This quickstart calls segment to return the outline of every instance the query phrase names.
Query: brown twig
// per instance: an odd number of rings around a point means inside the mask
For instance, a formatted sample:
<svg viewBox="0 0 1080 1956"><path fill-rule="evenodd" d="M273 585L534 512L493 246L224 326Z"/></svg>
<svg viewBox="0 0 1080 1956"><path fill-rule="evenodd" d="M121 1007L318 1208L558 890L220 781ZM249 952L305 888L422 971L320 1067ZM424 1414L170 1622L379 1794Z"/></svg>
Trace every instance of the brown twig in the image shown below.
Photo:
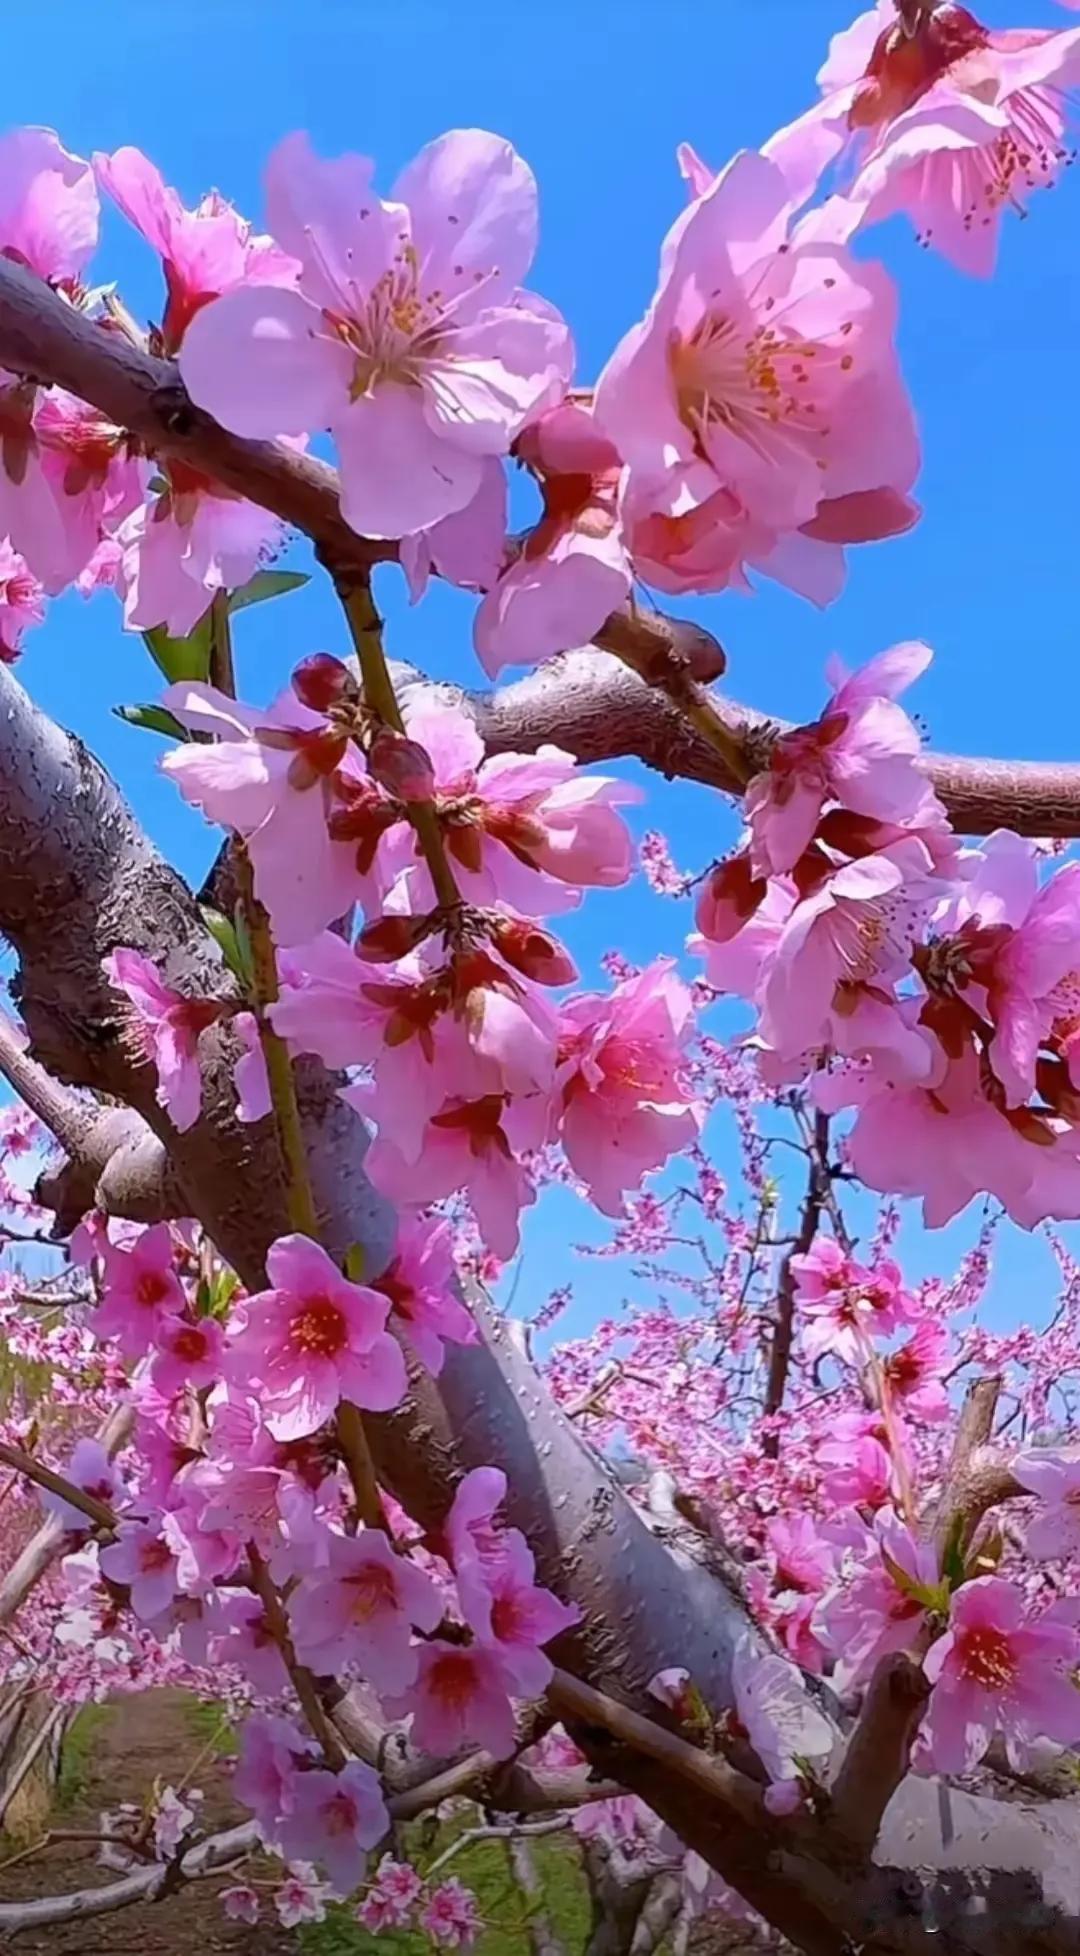
<svg viewBox="0 0 1080 1956"><path fill-rule="evenodd" d="M78 1487L21 1449L4 1443L0 1443L0 1461L81 1512L97 1527L114 1532L117 1525L116 1517L107 1505Z"/></svg>
<svg viewBox="0 0 1080 1956"><path fill-rule="evenodd" d="M557 1667L548 1689L548 1700L559 1715L604 1731L619 1744L668 1768L718 1809L728 1808L742 1820L760 1824L764 1813L761 1787L724 1761L689 1745L686 1741L609 1696Z"/></svg>
<svg viewBox="0 0 1080 1956"><path fill-rule="evenodd" d="M831 1792L830 1821L859 1853L870 1856L886 1809L908 1772L912 1746L931 1690L920 1665L902 1653L891 1653L879 1661Z"/></svg>
<svg viewBox="0 0 1080 1956"><path fill-rule="evenodd" d="M980 1484L980 1476L972 1471L975 1455L991 1441L1003 1380L997 1375L976 1380L969 1386L960 1415L950 1461L933 1520L934 1539L940 1556L952 1545L962 1553L978 1520L992 1502L988 1497L997 1485L1012 1482L1008 1469L996 1469L986 1484ZM993 1498L1006 1498L1001 1493Z"/></svg>
<svg viewBox="0 0 1080 1956"><path fill-rule="evenodd" d="M281 1598L264 1559L254 1544L248 1544L248 1560L252 1587L262 1604L267 1628L279 1649L306 1718L331 1770L340 1771L347 1762L347 1755L338 1735L324 1709L311 1673L297 1660Z"/></svg>

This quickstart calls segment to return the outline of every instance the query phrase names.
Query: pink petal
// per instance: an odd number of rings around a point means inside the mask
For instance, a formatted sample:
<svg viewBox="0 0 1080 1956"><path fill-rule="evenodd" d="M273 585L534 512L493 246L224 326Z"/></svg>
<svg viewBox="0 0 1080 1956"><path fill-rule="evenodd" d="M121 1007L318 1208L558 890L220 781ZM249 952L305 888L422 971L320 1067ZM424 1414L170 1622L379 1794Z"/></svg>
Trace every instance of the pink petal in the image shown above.
<svg viewBox="0 0 1080 1956"><path fill-rule="evenodd" d="M327 330L319 312L296 292L272 286L254 285L238 288L200 310L187 329L179 358L182 377L196 403L237 434L254 437L296 436L328 427L346 403L355 360L345 343Z"/></svg>

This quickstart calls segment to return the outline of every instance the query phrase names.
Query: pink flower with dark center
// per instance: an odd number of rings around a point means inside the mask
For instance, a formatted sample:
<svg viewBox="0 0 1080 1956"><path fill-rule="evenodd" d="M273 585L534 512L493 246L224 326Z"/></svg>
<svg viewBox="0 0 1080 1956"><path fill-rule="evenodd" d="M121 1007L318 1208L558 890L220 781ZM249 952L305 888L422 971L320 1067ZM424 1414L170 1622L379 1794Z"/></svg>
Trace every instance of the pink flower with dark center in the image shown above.
<svg viewBox="0 0 1080 1956"><path fill-rule="evenodd" d="M388 1312L388 1299L369 1288L349 1282L321 1247L302 1235L278 1238L266 1256L271 1288L248 1297L233 1313L228 1326L228 1368L236 1379L262 1381L261 1405L267 1427L276 1440L299 1440L315 1432L331 1417L342 1399L371 1410L387 1410L398 1404L407 1386L401 1348L384 1328Z"/></svg>
<svg viewBox="0 0 1080 1956"><path fill-rule="evenodd" d="M0 539L0 663L12 665L21 651L23 635L28 628L43 622L45 616L44 591L38 579L32 575L25 561L6 539Z"/></svg>
<svg viewBox="0 0 1080 1956"><path fill-rule="evenodd" d="M409 1927L417 1904L422 1896L424 1884L416 1870L409 1863L396 1861L389 1855L385 1855L380 1862L373 1882L364 1900L356 1911L356 1920L364 1927L376 1934L392 1929Z"/></svg>
<svg viewBox="0 0 1080 1956"><path fill-rule="evenodd" d="M479 1938L483 1927L476 1896L455 1877L446 1881L432 1892L420 1918L420 1924L436 1945L453 1949L471 1947Z"/></svg>
<svg viewBox="0 0 1080 1956"><path fill-rule="evenodd" d="M892 1397L904 1415L928 1423L947 1419L951 1410L949 1396L941 1375L947 1370L952 1349L949 1335L945 1327L931 1318L917 1321L913 1336L882 1359L882 1368Z"/></svg>
<svg viewBox="0 0 1080 1956"><path fill-rule="evenodd" d="M789 1520L778 1516L766 1527L766 1539L775 1561L775 1584L778 1589L813 1594L821 1593L831 1580L835 1566L835 1550L820 1534L811 1515L801 1515Z"/></svg>
<svg viewBox="0 0 1080 1956"><path fill-rule="evenodd" d="M851 1366L866 1362L869 1340L889 1334L913 1315L914 1300L904 1291L899 1267L889 1259L881 1259L871 1272L843 1251L835 1240L819 1234L808 1253L791 1258L796 1282L796 1300L808 1319L802 1340L808 1357L815 1360L831 1352Z"/></svg>
<svg viewBox="0 0 1080 1956"><path fill-rule="evenodd" d="M331 1891L326 1885L319 1882L312 1867L308 1864L298 1863L291 1869L288 1878L274 1891L274 1905L281 1925L286 1928L294 1928L306 1923L320 1923L326 1920L326 1900Z"/></svg>
<svg viewBox="0 0 1080 1956"><path fill-rule="evenodd" d="M535 1559L517 1530L507 1531L505 1555L496 1571L485 1571L477 1560L464 1560L456 1572L462 1613L480 1643L498 1652L513 1687L525 1697L541 1696L551 1679L553 1666L541 1647L581 1620L580 1609L564 1604L549 1590L534 1584Z"/></svg>
<svg viewBox="0 0 1080 1956"><path fill-rule="evenodd" d="M363 1877L368 1850L388 1833L390 1822L377 1772L360 1760L352 1760L338 1773L318 1769L299 1772L293 1782L289 1811L278 1820L277 1843L284 1856L291 1861L310 1859L323 1868L338 1895L347 1896Z"/></svg>
<svg viewBox="0 0 1080 1956"><path fill-rule="evenodd" d="M226 1919L243 1923L247 1925L254 1925L258 1923L260 1914L260 1906L258 1892L245 1884L238 1884L220 1892L219 1899Z"/></svg>
<svg viewBox="0 0 1080 1956"><path fill-rule="evenodd" d="M497 1512L506 1500L508 1483L504 1471L495 1467L479 1467L469 1471L459 1483L445 1524L443 1550L457 1574L473 1564L477 1566L485 1582L492 1583L505 1565L509 1554L509 1532L503 1522L496 1520Z"/></svg>
<svg viewBox="0 0 1080 1956"><path fill-rule="evenodd" d="M435 1639L419 1647L419 1672L413 1687L397 1699L384 1699L384 1710L394 1718L412 1717L411 1736L414 1746L441 1756L451 1756L466 1743L483 1747L498 1759L510 1757L515 1745L515 1718L510 1696L512 1681L501 1655L495 1649L479 1644L464 1646Z"/></svg>
<svg viewBox="0 0 1080 1956"><path fill-rule="evenodd" d="M494 1257L505 1263L517 1252L520 1210L536 1201L536 1188L520 1157L542 1146L547 1110L546 1096L538 1094L509 1101L496 1093L469 1100L455 1097L433 1116L407 1156L392 1138L379 1134L364 1163L374 1185L392 1200L425 1206L461 1190L468 1194L482 1238ZM342 1088L342 1098L369 1118L378 1112L370 1087Z"/></svg>
<svg viewBox="0 0 1080 1956"><path fill-rule="evenodd" d="M207 1622L212 1631L208 1653L214 1665L237 1668L260 1695L270 1699L277 1698L289 1690L290 1681L281 1650L267 1621L262 1602L256 1596L238 1593L222 1597Z"/></svg>
<svg viewBox="0 0 1080 1956"><path fill-rule="evenodd" d="M624 493L633 550L650 515L661 523L702 521L707 535L694 539L703 589L738 580L743 559L826 600L837 592L842 550L804 533L828 504L869 491L907 492L919 468L916 431L892 346L896 298L881 268L856 262L845 248L789 234L790 192L781 171L759 154L743 153L676 220L662 250L659 289L645 320L625 337L600 377L595 394L595 416L629 467ZM666 550L647 538L650 569ZM707 530L718 532L724 547L710 545Z"/></svg>
<svg viewBox="0 0 1080 1956"><path fill-rule="evenodd" d="M158 170L139 149L129 146L110 154L96 153L92 159L97 180L139 232L161 254L168 299L160 328L153 336L153 350L169 356L177 354L188 326L201 309L223 293L251 284L294 285L300 267L268 237L253 234L251 225L216 191L208 192L194 209L185 209L177 192L165 184Z"/></svg>
<svg viewBox="0 0 1080 1956"><path fill-rule="evenodd" d="M452 1252L452 1233L448 1225L404 1217L400 1221L394 1259L371 1285L390 1300L390 1325L413 1349L417 1356L434 1376L441 1370L445 1343L470 1344L477 1342L479 1333L471 1315L457 1293L457 1277Z"/></svg>
<svg viewBox="0 0 1080 1956"><path fill-rule="evenodd" d="M27 555L32 569L40 576L47 592L52 596L82 576L103 542L141 503L150 468L139 460L135 441L88 404L56 387L41 396L35 411L33 426L43 475L52 492L61 522L64 550L60 553L53 538L47 539L45 555L39 560L32 548Z"/></svg>
<svg viewBox="0 0 1080 1956"><path fill-rule="evenodd" d="M815 1630L835 1654L837 1687L844 1692L868 1681L882 1655L913 1649L923 1634L941 1579L936 1552L932 1545L918 1540L890 1509L875 1515L872 1535L867 1538L867 1557L822 1600L815 1614Z"/></svg>
<svg viewBox="0 0 1080 1956"><path fill-rule="evenodd" d="M99 1561L102 1572L111 1582L129 1587L131 1610L143 1622L153 1622L170 1609L177 1591L177 1561L158 1525L151 1522L123 1522L118 1528L116 1541L100 1551Z"/></svg>
<svg viewBox="0 0 1080 1956"><path fill-rule="evenodd" d="M269 220L277 241L301 261L298 292L246 287L203 309L189 328L180 357L184 379L195 400L238 434L267 436L306 433L329 427L339 450L344 518L361 534L395 538L422 530L471 503L480 485L486 457L503 455L529 416L561 396L573 362L569 331L552 309L519 288L536 246L536 187L531 173L509 145L484 131L454 131L427 146L398 179L388 203L374 193L371 162L353 155L322 163L299 134L285 140L271 158L267 174Z"/></svg>
<svg viewBox="0 0 1080 1956"><path fill-rule="evenodd" d="M291 1633L298 1658L318 1675L337 1675L348 1664L355 1663L378 1692L402 1693L416 1680L418 1655L411 1641L411 1628L432 1633L440 1622L444 1606L432 1579L392 1549L382 1532L364 1528L354 1537L332 1537L328 1568L303 1579L290 1597L288 1608Z"/></svg>
<svg viewBox="0 0 1080 1956"><path fill-rule="evenodd" d="M154 1063L158 1074L157 1102L168 1111L177 1131L185 1131L197 1120L201 1102L201 1082L197 1054L201 1033L221 1018L223 1009L219 1001L189 999L165 985L154 962L132 949L121 947L101 961L109 981L130 1003L129 1023L146 1058Z"/></svg>
<svg viewBox="0 0 1080 1956"><path fill-rule="evenodd" d="M634 574L619 519L618 496L622 468L619 454L585 409L567 401L527 425L514 450L540 483L545 510L511 564L503 570L479 608L474 624L474 641L484 669L494 677L505 665L534 664L570 648L587 645L629 593Z"/></svg>
<svg viewBox="0 0 1080 1956"><path fill-rule="evenodd" d="M649 969L617 986L609 996L591 994L572 999L562 1008L558 1076L560 1107L554 1123L571 1166L587 1184L592 1201L605 1215L622 1215L624 1193L639 1186L645 1173L661 1166L674 1152L695 1140L703 1117L685 1082L684 1051L692 1026L692 999L669 960L657 960Z"/></svg>
<svg viewBox="0 0 1080 1956"><path fill-rule="evenodd" d="M306 944L347 911L363 892L352 846L333 839L328 824L332 803L331 778L342 773L355 783L364 783L364 763L325 714L308 708L290 688L265 709L242 705L209 685L179 683L166 690L162 701L188 729L215 735L213 743L189 743L168 752L161 763L186 800L211 820L246 837L252 859L256 892L269 911L278 945Z"/></svg>
<svg viewBox="0 0 1080 1956"><path fill-rule="evenodd" d="M923 1666L934 1687L924 1731L935 1770L945 1773L965 1773L980 1763L995 1732L1001 1731L1012 1766L1022 1771L1034 1740L1046 1738L1070 1747L1080 1739L1080 1690L1073 1678L1080 1650L1076 1629L1064 1622L1027 1615L1020 1588L998 1577L982 1577L962 1587L953 1602L948 1633L932 1646Z"/></svg>
<svg viewBox="0 0 1080 1956"><path fill-rule="evenodd" d="M206 1316L198 1319L187 1318L181 1319L166 1318L160 1325L155 1336L157 1351L151 1368L154 1385L166 1396L188 1387L198 1390L212 1385L221 1374L224 1339L221 1324Z"/></svg>
<svg viewBox="0 0 1080 1956"><path fill-rule="evenodd" d="M96 1337L114 1337L126 1356L139 1357L145 1353L156 1339L165 1319L181 1317L186 1310L186 1295L173 1267L173 1244L168 1225L161 1223L143 1231L129 1249L103 1245L104 1277L102 1301L91 1320Z"/></svg>

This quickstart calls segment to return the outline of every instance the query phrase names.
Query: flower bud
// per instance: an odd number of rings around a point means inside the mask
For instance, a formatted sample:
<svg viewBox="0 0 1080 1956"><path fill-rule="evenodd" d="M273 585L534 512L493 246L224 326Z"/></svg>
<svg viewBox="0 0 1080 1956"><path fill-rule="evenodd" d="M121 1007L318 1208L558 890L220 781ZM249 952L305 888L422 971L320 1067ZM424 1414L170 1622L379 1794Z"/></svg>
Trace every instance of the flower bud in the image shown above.
<svg viewBox="0 0 1080 1956"><path fill-rule="evenodd" d="M356 947L358 955L373 963L395 962L412 952L431 932L434 926L434 917L429 914L422 916L398 915L384 915L367 925L359 934Z"/></svg>
<svg viewBox="0 0 1080 1956"><path fill-rule="evenodd" d="M564 946L553 936L533 921L511 916L499 916L490 924L491 937L505 962L533 981L544 985L558 986L574 982L578 976L577 970Z"/></svg>
<svg viewBox="0 0 1080 1956"><path fill-rule="evenodd" d="M420 744L385 726L379 730L372 742L368 754L368 764L371 775L389 793L401 802L414 803L430 801L435 793L435 778L430 756Z"/></svg>
<svg viewBox="0 0 1080 1956"><path fill-rule="evenodd" d="M323 713L359 691L355 681L346 665L339 659L327 653L316 653L302 660L294 670L291 681L292 689L301 703L313 711Z"/></svg>

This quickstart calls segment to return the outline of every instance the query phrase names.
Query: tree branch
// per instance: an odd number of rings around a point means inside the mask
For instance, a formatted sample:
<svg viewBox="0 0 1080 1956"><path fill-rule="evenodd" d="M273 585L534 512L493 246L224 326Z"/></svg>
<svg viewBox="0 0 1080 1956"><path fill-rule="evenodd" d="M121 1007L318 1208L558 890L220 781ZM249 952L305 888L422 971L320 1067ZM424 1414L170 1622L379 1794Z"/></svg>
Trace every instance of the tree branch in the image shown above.
<svg viewBox="0 0 1080 1956"><path fill-rule="evenodd" d="M359 538L341 517L334 470L274 443L252 442L230 435L190 402L173 363L153 358L78 312L24 268L0 259L0 367L64 386L161 453L176 455L306 533L338 571L363 570L396 554L396 545ZM716 638L702 627L633 604L612 617L596 641L636 667L598 659L592 651L570 653L476 707L478 724L492 750L530 751L545 740L563 746L587 762L634 755L665 774L683 776L737 795L746 771L738 759L729 765L715 741L697 731L657 685L673 655L694 665L717 654ZM926 769L961 833L981 834L1006 824L1027 835L1080 836L1080 766L1064 763L1025 763L929 754ZM782 724L714 694L707 698L730 752L745 757L750 771L761 766ZM650 685L638 676L644 669L654 676Z"/></svg>

